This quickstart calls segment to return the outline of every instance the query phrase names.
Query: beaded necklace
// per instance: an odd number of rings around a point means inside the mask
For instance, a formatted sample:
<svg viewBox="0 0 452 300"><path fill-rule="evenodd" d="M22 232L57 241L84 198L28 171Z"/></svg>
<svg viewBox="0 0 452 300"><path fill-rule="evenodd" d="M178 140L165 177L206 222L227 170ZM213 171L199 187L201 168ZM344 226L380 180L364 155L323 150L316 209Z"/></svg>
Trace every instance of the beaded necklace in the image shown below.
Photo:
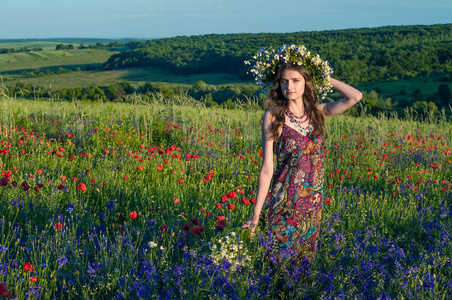
<svg viewBox="0 0 452 300"><path fill-rule="evenodd" d="M290 121L294 126L294 129L301 134L305 136L306 136L313 131L313 128L310 120L307 115L305 110L302 116L296 116L289 110L287 110L286 114ZM301 125L306 122L307 120L309 124L305 127Z"/></svg>

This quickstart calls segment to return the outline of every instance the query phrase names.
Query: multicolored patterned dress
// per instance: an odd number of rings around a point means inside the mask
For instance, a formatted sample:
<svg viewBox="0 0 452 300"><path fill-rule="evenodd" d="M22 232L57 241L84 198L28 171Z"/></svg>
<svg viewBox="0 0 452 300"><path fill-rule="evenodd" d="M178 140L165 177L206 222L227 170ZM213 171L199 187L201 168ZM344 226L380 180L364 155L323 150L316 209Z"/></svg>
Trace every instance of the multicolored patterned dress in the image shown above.
<svg viewBox="0 0 452 300"><path fill-rule="evenodd" d="M314 260L317 248L317 240L319 233L322 213L323 195L324 168L323 139L319 137L312 139L312 126L304 135L288 125L283 125L281 136L274 144L274 153L277 158L277 165L273 177L273 181L269 203L269 209L268 224L273 236L272 251L279 253L288 247L296 251L301 262L304 256L310 261Z"/></svg>

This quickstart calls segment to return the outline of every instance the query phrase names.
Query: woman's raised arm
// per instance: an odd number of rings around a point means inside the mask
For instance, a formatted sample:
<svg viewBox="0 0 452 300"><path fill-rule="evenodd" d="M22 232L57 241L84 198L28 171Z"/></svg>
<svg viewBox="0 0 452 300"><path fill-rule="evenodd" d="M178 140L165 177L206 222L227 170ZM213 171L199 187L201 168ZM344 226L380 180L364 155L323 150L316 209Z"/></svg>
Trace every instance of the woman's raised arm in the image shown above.
<svg viewBox="0 0 452 300"><path fill-rule="evenodd" d="M358 90L352 87L351 86L333 78L329 78L334 90L335 90L342 94L344 98L335 102L318 104L317 107L324 113L325 119L342 113L350 108L359 102L362 98L362 93Z"/></svg>

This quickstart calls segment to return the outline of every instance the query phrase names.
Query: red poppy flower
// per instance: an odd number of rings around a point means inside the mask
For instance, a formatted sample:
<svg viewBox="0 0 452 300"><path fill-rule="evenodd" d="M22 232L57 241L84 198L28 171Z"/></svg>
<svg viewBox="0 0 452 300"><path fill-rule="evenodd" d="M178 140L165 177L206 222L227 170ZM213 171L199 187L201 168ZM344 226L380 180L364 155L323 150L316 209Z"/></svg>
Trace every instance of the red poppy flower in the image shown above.
<svg viewBox="0 0 452 300"><path fill-rule="evenodd" d="M221 204L217 203L216 206L218 209L222 209L223 208Z"/></svg>
<svg viewBox="0 0 452 300"><path fill-rule="evenodd" d="M137 219L138 215L136 212L137 211L134 211L130 212L128 216L129 216L129 218L133 219Z"/></svg>
<svg viewBox="0 0 452 300"><path fill-rule="evenodd" d="M232 203L228 203L228 208L232 210L236 209L235 208L235 207Z"/></svg>
<svg viewBox="0 0 452 300"><path fill-rule="evenodd" d="M161 225L160 228L161 231L166 232L168 228L168 226L164 224L165 225Z"/></svg>
<svg viewBox="0 0 452 300"><path fill-rule="evenodd" d="M226 202L228 200L228 196L226 195L225 195L221 197L221 201L224 202Z"/></svg>
<svg viewBox="0 0 452 300"><path fill-rule="evenodd" d="M204 231L205 227L203 226L196 226L192 228L191 227L190 231L192 235L197 236L198 236Z"/></svg>
<svg viewBox="0 0 452 300"><path fill-rule="evenodd" d="M185 179L179 179L177 180L179 185L183 184L184 180Z"/></svg>
<svg viewBox="0 0 452 300"><path fill-rule="evenodd" d="M80 183L82 184L79 184L77 188L79 190L83 190L81 191L86 192L86 187L84 183Z"/></svg>
<svg viewBox="0 0 452 300"><path fill-rule="evenodd" d="M199 225L199 221L198 218L190 218L190 223L191 221L194 225L198 226Z"/></svg>
<svg viewBox="0 0 452 300"><path fill-rule="evenodd" d="M161 171L163 168L163 164L162 164L158 166L157 169L159 171Z"/></svg>
<svg viewBox="0 0 452 300"><path fill-rule="evenodd" d="M250 201L247 199L243 197L242 196L241 202L246 205L250 204Z"/></svg>
<svg viewBox="0 0 452 300"><path fill-rule="evenodd" d="M256 198L251 198L250 201L252 204L255 204L256 200Z"/></svg>
<svg viewBox="0 0 452 300"><path fill-rule="evenodd" d="M216 228L220 230L221 231L223 230L226 225L226 220L224 218L221 220L219 220L216 226Z"/></svg>
<svg viewBox="0 0 452 300"><path fill-rule="evenodd" d="M327 197L326 199L325 197L325 202L328 204L332 203L331 202L331 198Z"/></svg>
<svg viewBox="0 0 452 300"><path fill-rule="evenodd" d="M5 282L1 282L3 283L0 283L0 296L10 298L12 298L12 294L8 289Z"/></svg>
<svg viewBox="0 0 452 300"><path fill-rule="evenodd" d="M64 185L60 184L58 187L59 190L64 190L65 186L64 188Z"/></svg>
<svg viewBox="0 0 452 300"><path fill-rule="evenodd" d="M206 175L205 178L205 179L210 181L211 179L212 181L212 177L210 175Z"/></svg>
<svg viewBox="0 0 452 300"><path fill-rule="evenodd" d="M141 170L143 170L143 166L139 165L138 167L137 165L137 170L143 171Z"/></svg>
<svg viewBox="0 0 452 300"><path fill-rule="evenodd" d="M57 223L54 225L55 229L60 230L64 229L63 228L63 225L61 223Z"/></svg>
<svg viewBox="0 0 452 300"><path fill-rule="evenodd" d="M6 177L4 177L0 179L0 186L7 186L9 181Z"/></svg>
<svg viewBox="0 0 452 300"><path fill-rule="evenodd" d="M214 175L214 170L211 170L207 173L209 173L209 175Z"/></svg>
<svg viewBox="0 0 452 300"><path fill-rule="evenodd" d="M185 224L182 228L185 232L189 230L190 230L190 225L189 224Z"/></svg>
<svg viewBox="0 0 452 300"><path fill-rule="evenodd" d="M237 195L236 192L228 192L227 197L230 198L236 199Z"/></svg>
<svg viewBox="0 0 452 300"><path fill-rule="evenodd" d="M180 202L180 199L178 198L174 198L173 200L174 204L176 204Z"/></svg>
<svg viewBox="0 0 452 300"><path fill-rule="evenodd" d="M30 281L35 282L37 281L37 276L31 276L30 279Z"/></svg>
<svg viewBox="0 0 452 300"><path fill-rule="evenodd" d="M214 218L218 221L225 220L225 217L223 216L217 216Z"/></svg>
<svg viewBox="0 0 452 300"><path fill-rule="evenodd" d="M30 271L31 273L34 269L34 267L28 262L24 264L24 270L26 271Z"/></svg>

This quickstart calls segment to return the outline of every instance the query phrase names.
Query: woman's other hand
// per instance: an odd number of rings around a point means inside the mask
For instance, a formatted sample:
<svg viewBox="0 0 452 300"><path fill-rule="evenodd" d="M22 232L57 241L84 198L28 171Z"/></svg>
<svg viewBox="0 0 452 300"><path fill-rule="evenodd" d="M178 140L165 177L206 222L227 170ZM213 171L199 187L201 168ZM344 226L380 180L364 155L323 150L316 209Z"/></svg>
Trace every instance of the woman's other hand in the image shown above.
<svg viewBox="0 0 452 300"><path fill-rule="evenodd" d="M243 224L241 228L244 229L250 229L251 233L251 237L252 237L259 221L259 218L256 218L252 217Z"/></svg>

